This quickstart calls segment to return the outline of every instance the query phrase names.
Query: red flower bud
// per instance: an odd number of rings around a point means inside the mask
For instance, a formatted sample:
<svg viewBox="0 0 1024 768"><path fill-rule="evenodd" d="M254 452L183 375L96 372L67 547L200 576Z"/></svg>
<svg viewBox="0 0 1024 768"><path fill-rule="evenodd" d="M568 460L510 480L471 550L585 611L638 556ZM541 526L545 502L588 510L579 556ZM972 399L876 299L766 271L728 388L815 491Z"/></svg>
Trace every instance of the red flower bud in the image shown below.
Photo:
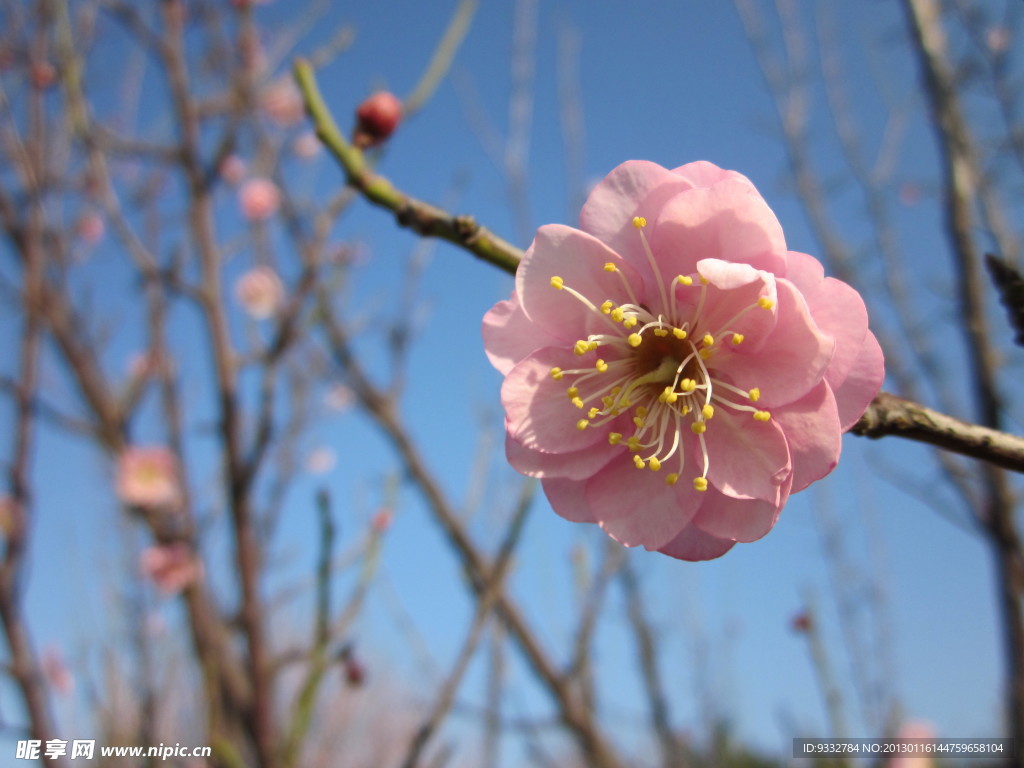
<svg viewBox="0 0 1024 768"><path fill-rule="evenodd" d="M381 91L372 95L362 102L356 112L357 123L352 140L359 147L363 149L375 146L387 140L397 127L401 120L403 108L400 100L390 92Z"/></svg>

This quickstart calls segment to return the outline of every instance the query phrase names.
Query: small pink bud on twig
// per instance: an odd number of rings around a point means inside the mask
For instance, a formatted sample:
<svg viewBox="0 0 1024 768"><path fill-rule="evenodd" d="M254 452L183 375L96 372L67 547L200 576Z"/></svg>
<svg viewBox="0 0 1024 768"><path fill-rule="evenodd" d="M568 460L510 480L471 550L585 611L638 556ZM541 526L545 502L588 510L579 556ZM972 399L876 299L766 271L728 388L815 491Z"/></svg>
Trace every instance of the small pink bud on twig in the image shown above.
<svg viewBox="0 0 1024 768"><path fill-rule="evenodd" d="M398 126L402 118L403 109L401 101L391 93L386 91L379 91L362 102L356 112L357 123L353 136L353 143L362 149L379 145L388 139Z"/></svg>

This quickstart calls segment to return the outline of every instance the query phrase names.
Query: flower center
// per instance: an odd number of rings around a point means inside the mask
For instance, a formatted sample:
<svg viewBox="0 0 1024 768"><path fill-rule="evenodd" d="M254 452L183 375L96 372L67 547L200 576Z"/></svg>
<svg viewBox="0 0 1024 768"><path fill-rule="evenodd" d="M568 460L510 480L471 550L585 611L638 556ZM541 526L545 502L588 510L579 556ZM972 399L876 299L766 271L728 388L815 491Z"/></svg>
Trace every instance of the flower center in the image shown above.
<svg viewBox="0 0 1024 768"><path fill-rule="evenodd" d="M647 220L637 217L633 219L657 285L661 311L657 314L639 301L624 272L612 261L604 265L605 271L619 275L629 301L618 305L610 299L598 305L556 276L549 281L553 288L567 292L604 320L609 332L591 335L574 343L574 353L588 361L590 366L567 370L556 367L549 372L555 380L568 382L567 395L571 404L586 414L576 422L577 429L600 428L631 414L632 433L609 431L608 438L612 445L624 444L631 454L630 461L639 469L661 470L663 464L672 466L665 479L670 486L676 484L685 468L686 458L681 434L688 428L697 438L701 455L702 473L692 479L695 490L706 491L710 460L704 436L718 406L734 412L749 412L756 421L768 421L771 414L750 404L760 400L760 389L743 390L715 375L714 357L745 342L744 335L732 329L737 320L752 310L771 310L775 304L766 296L746 306L719 327L712 328L706 318L709 297L708 282L701 274L679 275L667 287L643 231Z"/></svg>

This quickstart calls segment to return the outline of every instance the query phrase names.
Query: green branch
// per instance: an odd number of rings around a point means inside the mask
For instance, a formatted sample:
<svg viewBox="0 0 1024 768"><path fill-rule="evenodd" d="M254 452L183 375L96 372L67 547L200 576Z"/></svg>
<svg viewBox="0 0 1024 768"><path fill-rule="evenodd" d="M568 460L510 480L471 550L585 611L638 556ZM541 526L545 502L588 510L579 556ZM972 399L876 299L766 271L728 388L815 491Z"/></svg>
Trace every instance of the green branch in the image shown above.
<svg viewBox="0 0 1024 768"><path fill-rule="evenodd" d="M297 59L294 66L294 76L304 101L307 113L313 121L317 136L338 162L346 177L346 182L370 202L393 212L399 225L408 228L421 235L440 238L456 244L483 260L514 274L524 252L481 226L470 216L455 216L435 206L412 197L399 190L385 177L373 171L361 150L351 144L339 130L318 88L312 66L306 59Z"/></svg>

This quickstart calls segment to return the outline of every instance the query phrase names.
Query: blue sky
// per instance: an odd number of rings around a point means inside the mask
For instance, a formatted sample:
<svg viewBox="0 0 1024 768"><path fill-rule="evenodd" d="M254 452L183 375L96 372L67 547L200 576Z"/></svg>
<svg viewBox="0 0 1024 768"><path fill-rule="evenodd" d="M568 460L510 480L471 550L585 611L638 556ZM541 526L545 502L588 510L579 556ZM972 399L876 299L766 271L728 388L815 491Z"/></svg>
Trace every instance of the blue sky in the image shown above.
<svg viewBox="0 0 1024 768"><path fill-rule="evenodd" d="M824 637L848 707L849 736L873 736L856 707L855 687L837 610L835 576L826 563L822 520L831 520L851 569L838 576L840 586L874 585L884 590L888 636L883 655L860 660L891 684L908 718L929 720L944 737L997 735L1000 639L997 633L992 572L983 542L920 503L906 487L938 478L922 448L890 439L873 443L848 435L841 464L829 478L791 500L774 532L758 543L738 546L719 561L694 565L643 552L631 552L663 644L666 678L680 726L698 734L708 704L697 697L701 674L709 677L715 703L744 742L785 755L791 736L821 736L828 728L805 642L788 625L810 592L821 610ZM702 158L738 170L754 181L780 218L791 248L815 254L819 249L790 190L773 107L732 3L539 3L528 178L530 227L550 222L575 223L578 211L567 186L556 67L559 35L568 29L580 37L579 95L584 121L582 152L585 181L594 182L625 159L649 159L671 167ZM486 362L478 332L482 313L512 290L510 277L443 243L431 247L403 411L435 472L456 501L471 488L481 422L500 446L500 377ZM103 637L110 586L134 560L138 537L126 531L109 491L110 466L82 443L48 434L39 445L40 516L28 603L40 645L61 645L70 656ZM461 189L452 205L512 240L518 239L504 181L483 147L476 121L481 113L501 136L507 132L513 4L483 2L449 77L423 112L402 126L382 156L380 170L408 193L434 202L449 198L457 181ZM922 97L902 39L902 19L894 3L868 2L831 6L840 30L846 87L870 154L878 150L892 106L908 106L905 138L898 146L892 201L920 305L947 318L946 272L935 203L926 192L938 175L930 133L920 111ZM386 541L379 588L356 632L370 664L414 691L425 669L395 626L394 604L402 605L442 670L452 661L472 612L453 558L413 493L401 491L395 524ZM329 23L353 23L357 34L352 49L320 75L321 88L343 127L356 104L376 86L407 94L418 80L454 4L390 2L343 4L329 11ZM381 500L381 483L395 471L395 463L365 420L351 412L316 424L306 446L331 445L339 463L330 475L301 479L292 492L277 553L285 565L276 585L286 584L316 557L309 500L316 485L325 483L346 507L342 528L355 534ZM528 524L511 587L554 654L564 658L579 598L572 585L571 552L584 552L593 564L604 543L600 532L562 521L539 499ZM347 298L346 313L377 323L394 311L407 255L420 244L384 212L359 201L338 227L337 238L362 243L368 256ZM596 657L608 721L622 728L625 744L637 743L643 714L632 646L614 617L599 637ZM516 478L499 451L485 469L485 503L471 527L489 547L496 543ZM841 168L820 84L810 90L810 152L827 176ZM123 295L132 289L116 253L96 253L80 287ZM864 216L849 188L837 186L836 225L856 245L869 240ZM321 198L338 184L339 174L323 155L294 179L310 198ZM546 702L513 661L511 705L546 711ZM290 2L279 0L256 11L267 38L294 18ZM193 317L176 314L175 339L185 364L199 370L205 359L189 348ZM109 369L124 365L139 342L129 326L120 328L110 349ZM154 85L139 128L158 136L163 129ZM921 204L902 208L894 192L904 180L926 189ZM241 236L231 193L223 193L224 234ZM477 663L463 692L464 701L482 701L482 671ZM869 289L881 276L877 260L867 248L862 256ZM370 330L360 348L379 365L379 344ZM198 373L194 393L199 413L209 406ZM324 23L299 45L308 50L323 38ZM873 311L889 312L873 290L866 296ZM950 376L960 371L958 351L948 351ZM117 57L114 47L97 52L99 65ZM818 70L817 48L810 41L809 69ZM99 572L98 585L68 575ZM621 616L621 597L614 595L609 616ZM104 312L113 323L129 315L114 308ZM173 620L173 604L160 607Z"/></svg>

